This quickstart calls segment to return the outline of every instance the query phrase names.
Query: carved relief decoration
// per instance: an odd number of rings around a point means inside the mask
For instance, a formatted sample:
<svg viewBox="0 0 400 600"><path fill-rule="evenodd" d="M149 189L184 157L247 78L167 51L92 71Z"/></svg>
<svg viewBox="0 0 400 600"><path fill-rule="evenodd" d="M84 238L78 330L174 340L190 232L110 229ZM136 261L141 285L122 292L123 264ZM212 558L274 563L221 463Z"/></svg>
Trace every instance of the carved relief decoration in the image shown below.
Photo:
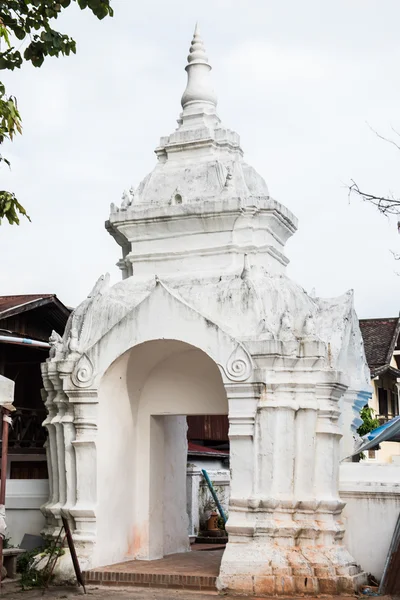
<svg viewBox="0 0 400 600"><path fill-rule="evenodd" d="M243 346L239 344L229 358L225 366L222 368L226 376L232 381L242 382L248 379L252 373L253 367L251 358L249 354Z"/></svg>
<svg viewBox="0 0 400 600"><path fill-rule="evenodd" d="M86 354L83 354L75 366L71 378L74 385L78 387L88 387L92 384L94 368L92 363Z"/></svg>

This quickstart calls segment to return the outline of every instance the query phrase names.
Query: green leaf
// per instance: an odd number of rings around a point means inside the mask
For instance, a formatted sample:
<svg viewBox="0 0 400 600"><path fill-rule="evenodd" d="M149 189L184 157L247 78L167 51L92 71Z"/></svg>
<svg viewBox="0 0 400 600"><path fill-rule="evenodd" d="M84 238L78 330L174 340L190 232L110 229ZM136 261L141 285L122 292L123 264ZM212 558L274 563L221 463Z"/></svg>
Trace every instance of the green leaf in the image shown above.
<svg viewBox="0 0 400 600"><path fill-rule="evenodd" d="M21 27L18 27L14 28L14 33L17 38L17 39L22 40L25 38L26 34L25 30ZM29 33L28 31L27 33Z"/></svg>
<svg viewBox="0 0 400 600"><path fill-rule="evenodd" d="M357 432L361 437L369 433L378 427L379 427L379 421L374 415L374 410L366 404L360 412L360 417L363 422L357 430Z"/></svg>
<svg viewBox="0 0 400 600"><path fill-rule="evenodd" d="M9 224L19 224L20 222L18 214L25 216L30 222L31 218L27 215L25 208L20 204L15 195L16 194L6 191L0 191L0 225L4 216L8 221Z"/></svg>
<svg viewBox="0 0 400 600"><path fill-rule="evenodd" d="M9 167L10 168L11 168L11 164L9 160L5 158L0 155L0 162L5 162Z"/></svg>
<svg viewBox="0 0 400 600"><path fill-rule="evenodd" d="M10 49L11 45L11 44L9 36L8 31L1 18L0 16L0 38L3 38Z"/></svg>
<svg viewBox="0 0 400 600"><path fill-rule="evenodd" d="M23 60L30 62L34 67L39 68L47 57L65 55L76 54L76 42L67 35L53 29L50 24L51 19L57 19L59 15L71 5L71 0L0 0L0 70L13 70L21 67ZM13 140L15 135L22 132L21 118L15 97L6 95L5 86L0 82L0 145L6 140ZM18 201L13 193L5 191L0 191L0 223L5 217L10 224L19 224L20 215L24 216L30 220L25 209ZM110 0L74 0L82 10L88 8L99 20L114 14L110 4ZM29 41L22 55L18 48L22 45L13 46L15 39L22 41L28 37ZM0 155L0 160L10 167L10 161Z"/></svg>

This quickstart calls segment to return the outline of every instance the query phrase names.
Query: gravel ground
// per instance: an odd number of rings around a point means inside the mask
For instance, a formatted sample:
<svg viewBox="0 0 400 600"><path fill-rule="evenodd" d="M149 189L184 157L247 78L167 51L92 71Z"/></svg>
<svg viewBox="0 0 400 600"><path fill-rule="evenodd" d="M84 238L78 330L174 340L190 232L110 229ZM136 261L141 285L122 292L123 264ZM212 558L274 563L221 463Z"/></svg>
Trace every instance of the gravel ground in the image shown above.
<svg viewBox="0 0 400 600"><path fill-rule="evenodd" d="M88 600L108 600L112 599L119 600L216 600L220 594L210 592L192 592L184 590L156 589L134 587L126 588L100 587L87 587L87 594ZM60 587L56 586L48 588L43 595L43 590L39 589L27 590L22 591L17 583L13 582L2 582L1 598L9 600L72 600L85 598L82 588L64 587ZM225 600L229 600L227 596L219 596Z"/></svg>
<svg viewBox="0 0 400 600"><path fill-rule="evenodd" d="M238 600L237 596L220 595L216 592L192 592L184 590L158 589L134 587L126 588L102 587L87 587L87 594L88 600L205 600L216 600L218 597L224 600ZM56 586L48 588L44 593L42 589L37 589L22 591L18 583L9 581L2 584L1 597L10 600L73 600L85 597L82 588L72 587L60 587ZM331 600L351 600L356 597L347 596L343 597L338 596ZM378 600L390 600L389 596L383 596ZM312 598L307 596L307 600L315 600ZM282 597L278 600L289 600ZM254 596L250 600L258 600Z"/></svg>

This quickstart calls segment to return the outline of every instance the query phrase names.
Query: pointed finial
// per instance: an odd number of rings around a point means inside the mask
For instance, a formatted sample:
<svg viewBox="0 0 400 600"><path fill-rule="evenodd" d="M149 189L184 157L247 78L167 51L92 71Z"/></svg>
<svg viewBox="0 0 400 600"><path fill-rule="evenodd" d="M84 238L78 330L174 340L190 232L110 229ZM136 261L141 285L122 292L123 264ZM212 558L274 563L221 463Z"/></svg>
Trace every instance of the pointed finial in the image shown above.
<svg viewBox="0 0 400 600"><path fill-rule="evenodd" d="M189 64L195 62L201 62L208 65L208 56L206 55L205 48L203 41L201 37L199 27L197 22L196 24L192 41L187 59Z"/></svg>
<svg viewBox="0 0 400 600"><path fill-rule="evenodd" d="M205 50L204 44L200 34L198 23L196 23L194 33L187 60L188 62L186 69L188 76L188 80L187 85L182 97L181 102L183 109L195 103L205 104L215 110L217 103L217 99L210 80L209 73L211 69Z"/></svg>

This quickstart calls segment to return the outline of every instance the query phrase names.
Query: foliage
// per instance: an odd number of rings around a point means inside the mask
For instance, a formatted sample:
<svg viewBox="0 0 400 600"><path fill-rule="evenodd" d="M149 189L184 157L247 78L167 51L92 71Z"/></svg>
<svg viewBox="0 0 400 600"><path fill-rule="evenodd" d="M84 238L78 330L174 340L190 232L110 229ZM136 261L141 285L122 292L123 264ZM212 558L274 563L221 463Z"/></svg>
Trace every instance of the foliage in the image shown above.
<svg viewBox="0 0 400 600"><path fill-rule="evenodd" d="M61 544L53 541L44 548L37 548L19 555L17 559L17 571L20 575L20 585L23 590L38 587L44 587L50 580L52 578L51 571L52 566L55 560L65 552ZM36 568L35 564L37 558L46 559L46 565L41 569ZM48 561L51 554L52 556L52 560Z"/></svg>
<svg viewBox="0 0 400 600"><path fill-rule="evenodd" d="M27 551L22 554L18 555L17 560L17 572L22 574L27 572L32 564L35 557L38 554L42 551L39 547L30 551Z"/></svg>
<svg viewBox="0 0 400 600"><path fill-rule="evenodd" d="M360 412L360 417L363 422L357 430L357 432L361 437L367 434L375 429L379 426L379 421L374 415L374 410L366 404Z"/></svg>
<svg viewBox="0 0 400 600"><path fill-rule="evenodd" d="M76 42L69 36L53 29L52 20L58 18L61 13L75 2L82 10L89 8L98 19L113 15L113 10L110 5L110 0L0 0L0 70L20 68L24 61L30 62L34 67L41 67L46 57L51 56L69 55L76 52ZM6 93L5 87L0 81L0 144L7 140L13 141L15 135L22 132L21 118L15 97ZM29 218L24 208L18 201L14 193L0 190L0 225L4 216L10 224L19 224L19 214ZM10 161L0 154L0 160L10 167ZM27 45L22 54L21 49L26 41Z"/></svg>
<svg viewBox="0 0 400 600"><path fill-rule="evenodd" d="M225 524L224 520L220 515L218 518L218 528L223 531L225 531Z"/></svg>

